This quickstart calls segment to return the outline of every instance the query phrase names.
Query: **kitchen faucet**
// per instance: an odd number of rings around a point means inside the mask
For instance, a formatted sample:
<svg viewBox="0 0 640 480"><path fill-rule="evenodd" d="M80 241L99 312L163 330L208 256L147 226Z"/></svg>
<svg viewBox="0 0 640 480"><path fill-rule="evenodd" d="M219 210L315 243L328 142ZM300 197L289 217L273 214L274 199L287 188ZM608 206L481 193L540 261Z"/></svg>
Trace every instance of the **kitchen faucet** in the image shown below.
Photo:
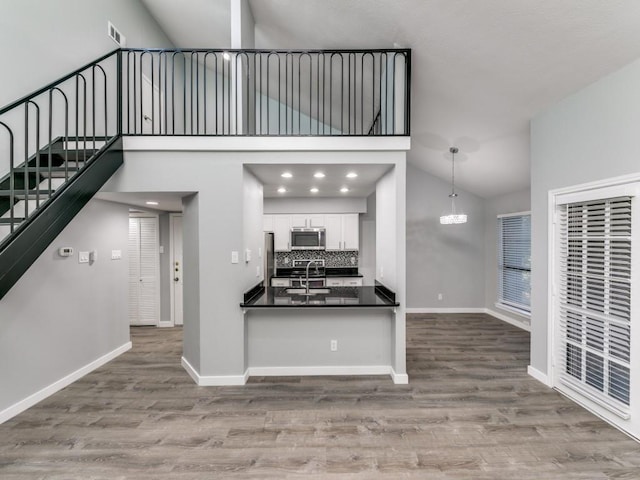
<svg viewBox="0 0 640 480"><path fill-rule="evenodd" d="M311 260L307 263L305 280L306 292L305 292L308 296L309 292L309 269L310 265L315 263L315 268L316 274L319 273L318 268L318 264L321 264L321 261L317 259L313 260Z"/></svg>

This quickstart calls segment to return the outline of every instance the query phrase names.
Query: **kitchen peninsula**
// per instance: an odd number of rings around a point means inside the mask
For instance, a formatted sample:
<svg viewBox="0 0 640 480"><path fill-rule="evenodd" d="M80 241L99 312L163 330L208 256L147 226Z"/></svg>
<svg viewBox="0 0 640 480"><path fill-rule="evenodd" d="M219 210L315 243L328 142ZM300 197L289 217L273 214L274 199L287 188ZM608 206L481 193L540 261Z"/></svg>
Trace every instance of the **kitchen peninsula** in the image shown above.
<svg viewBox="0 0 640 480"><path fill-rule="evenodd" d="M397 301L394 293L379 283L375 286L307 288L283 287L269 287L259 284L245 294L241 306L244 316L248 376L356 375L390 375L394 382L398 382L392 364ZM406 383L402 377L398 383Z"/></svg>

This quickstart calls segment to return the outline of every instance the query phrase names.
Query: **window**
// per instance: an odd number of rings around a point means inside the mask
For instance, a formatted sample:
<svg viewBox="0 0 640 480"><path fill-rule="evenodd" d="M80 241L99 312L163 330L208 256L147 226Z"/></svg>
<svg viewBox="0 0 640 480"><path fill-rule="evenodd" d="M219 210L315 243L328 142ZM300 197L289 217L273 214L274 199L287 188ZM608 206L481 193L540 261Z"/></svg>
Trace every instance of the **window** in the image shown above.
<svg viewBox="0 0 640 480"><path fill-rule="evenodd" d="M530 315L530 288L531 266L531 216L529 212L515 214L499 215L498 220L498 306L525 315Z"/></svg>

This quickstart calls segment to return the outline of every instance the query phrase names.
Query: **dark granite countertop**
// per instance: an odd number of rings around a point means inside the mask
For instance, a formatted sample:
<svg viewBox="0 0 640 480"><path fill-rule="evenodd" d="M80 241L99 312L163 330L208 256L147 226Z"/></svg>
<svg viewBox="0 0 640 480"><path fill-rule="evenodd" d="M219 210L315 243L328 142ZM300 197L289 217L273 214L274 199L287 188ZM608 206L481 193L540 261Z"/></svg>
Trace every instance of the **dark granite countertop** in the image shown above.
<svg viewBox="0 0 640 480"><path fill-rule="evenodd" d="M325 272L325 277L350 277L361 278L364 276L359 273L357 267L326 267ZM278 268L276 274L273 275L272 278L289 278L292 276L291 272L292 268L282 267ZM298 275L294 276L298 278Z"/></svg>
<svg viewBox="0 0 640 480"><path fill-rule="evenodd" d="M243 308L335 308L383 307L392 308L400 305L395 300L395 294L382 285L359 287L327 287L324 292L309 296L287 292L288 288L284 287L265 287L260 284L244 294L244 302L239 304Z"/></svg>

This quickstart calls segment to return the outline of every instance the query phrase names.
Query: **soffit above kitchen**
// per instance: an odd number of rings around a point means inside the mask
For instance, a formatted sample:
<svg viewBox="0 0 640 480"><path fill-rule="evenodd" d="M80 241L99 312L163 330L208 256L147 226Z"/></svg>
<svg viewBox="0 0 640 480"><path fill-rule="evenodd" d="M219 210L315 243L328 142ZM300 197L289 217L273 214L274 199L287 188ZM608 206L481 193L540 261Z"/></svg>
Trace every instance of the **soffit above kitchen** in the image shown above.
<svg viewBox="0 0 640 480"><path fill-rule="evenodd" d="M393 166L388 164L249 164L244 166L263 184L264 198L280 198L319 197L324 198L331 197L360 198L367 197L375 191L377 181L385 175ZM314 175L321 172L325 177L318 178ZM283 173L290 173L290 177L282 177ZM285 188L286 192L277 192L281 188ZM317 188L317 192L310 192L313 187ZM349 191L341 191L345 187Z"/></svg>

